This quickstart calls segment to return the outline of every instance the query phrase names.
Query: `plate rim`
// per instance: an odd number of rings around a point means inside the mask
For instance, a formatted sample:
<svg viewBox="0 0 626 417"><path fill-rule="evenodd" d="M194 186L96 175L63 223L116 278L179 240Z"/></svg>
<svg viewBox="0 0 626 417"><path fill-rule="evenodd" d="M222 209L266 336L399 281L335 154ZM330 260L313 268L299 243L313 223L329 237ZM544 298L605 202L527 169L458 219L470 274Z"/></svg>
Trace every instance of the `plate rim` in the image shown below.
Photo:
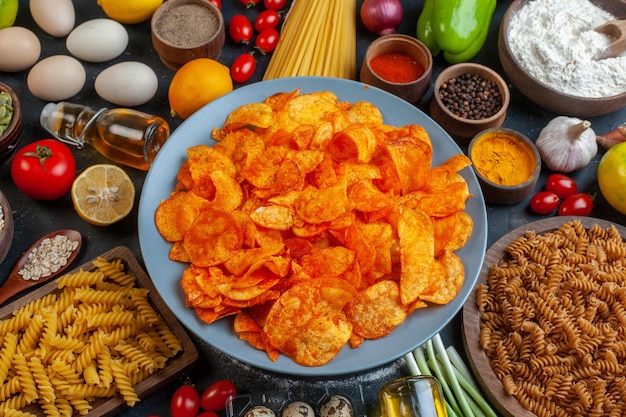
<svg viewBox="0 0 626 417"><path fill-rule="evenodd" d="M265 360L257 360L259 356L250 351L256 358L251 358L238 352L225 350L213 340L209 340L206 329L199 333L197 319L181 311L169 302L171 294L158 283L162 280L156 276L159 272L153 263L154 256L150 253L152 244L151 239L162 239L156 230L153 220L154 208L154 198L148 195L153 183L163 179L158 171L152 168L148 171L140 197L138 221L140 247L148 273L170 308L187 329L203 341L220 351L244 363L273 373L303 376L336 376L364 371L388 364L398 359L437 333L451 321L460 311L475 283L485 252L487 240L487 218L485 202L476 176L471 167L467 167L460 173L468 182L473 196L465 207L468 212L468 205L473 210L474 230L470 239L473 249L470 268L478 266L474 277L466 275L466 281L455 301L443 306L433 306L428 308L449 311L436 330L431 329L422 334L415 335L415 342L410 346L392 354L383 354L384 358L367 360L359 365L347 365L338 367L333 361L323 366L315 367L307 367L297 364L282 354L276 362L270 361L265 354ZM191 139L182 136L196 124L218 107L230 107L229 113L238 105L261 100L273 93L301 88L302 93L317 91L330 91L336 94L341 101L355 102L363 99L351 99L343 94L338 94L337 89L346 89L353 93L358 90L358 96L368 95L375 102L390 102L401 108L413 118L417 117L420 121L429 126L427 130L431 136L442 137L445 141L445 147L452 147L454 154L463 152L459 146L443 128L417 107L383 90L357 81L324 77L290 77L254 83L241 87L226 95L221 97L206 105L187 119L174 131L155 159L153 166L159 166L160 161L173 159L167 148L177 146L186 148ZM195 140L205 139L210 143L215 143L210 137L211 127L220 127L223 123L223 119L215 119L208 123L204 121L206 128L206 136L199 133ZM395 329L389 337L398 333L400 328L409 326L412 320L407 320L404 324ZM377 341L366 341L360 349ZM259 91L263 91L262 98L257 99ZM456 253L471 249L466 246ZM230 328L228 332L232 338L234 332ZM169 178L171 185L176 178ZM395 125L410 123L406 121Z"/></svg>

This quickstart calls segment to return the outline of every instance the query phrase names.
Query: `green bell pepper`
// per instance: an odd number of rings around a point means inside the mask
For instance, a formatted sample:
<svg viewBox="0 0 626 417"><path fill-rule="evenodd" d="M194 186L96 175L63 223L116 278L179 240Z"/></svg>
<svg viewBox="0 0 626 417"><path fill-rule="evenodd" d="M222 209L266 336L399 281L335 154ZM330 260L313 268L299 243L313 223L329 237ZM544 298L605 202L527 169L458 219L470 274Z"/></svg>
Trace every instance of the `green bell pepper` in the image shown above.
<svg viewBox="0 0 626 417"><path fill-rule="evenodd" d="M426 45L434 56L443 51L445 60L452 63L464 62L471 59L480 51L486 40L494 11L496 7L496 0L425 0L422 11L417 21L417 38Z"/></svg>

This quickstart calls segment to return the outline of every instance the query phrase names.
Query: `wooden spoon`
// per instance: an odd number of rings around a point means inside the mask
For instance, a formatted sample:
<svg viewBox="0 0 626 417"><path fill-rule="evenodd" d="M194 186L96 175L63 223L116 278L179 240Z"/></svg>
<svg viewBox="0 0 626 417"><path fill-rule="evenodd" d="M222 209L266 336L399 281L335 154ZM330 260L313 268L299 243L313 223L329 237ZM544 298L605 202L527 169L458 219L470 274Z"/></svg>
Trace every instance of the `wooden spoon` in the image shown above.
<svg viewBox="0 0 626 417"><path fill-rule="evenodd" d="M20 258L9 276L0 289L0 305L10 298L29 288L42 284L56 277L65 271L72 263L80 251L82 243L82 237L79 231L73 230L60 230L48 234L42 237L33 244ZM53 238L58 235L62 235L70 239L71 241L78 242L78 246L70 255L65 265L61 266L59 270L39 279L24 279L18 272L25 266L28 261L28 255L36 248L40 246L44 239L49 238Z"/></svg>
<svg viewBox="0 0 626 417"><path fill-rule="evenodd" d="M597 32L605 34L613 39L612 43L603 51L595 56L595 60L600 60L615 57L626 51L626 20L617 20L617 19L608 22L594 29Z"/></svg>

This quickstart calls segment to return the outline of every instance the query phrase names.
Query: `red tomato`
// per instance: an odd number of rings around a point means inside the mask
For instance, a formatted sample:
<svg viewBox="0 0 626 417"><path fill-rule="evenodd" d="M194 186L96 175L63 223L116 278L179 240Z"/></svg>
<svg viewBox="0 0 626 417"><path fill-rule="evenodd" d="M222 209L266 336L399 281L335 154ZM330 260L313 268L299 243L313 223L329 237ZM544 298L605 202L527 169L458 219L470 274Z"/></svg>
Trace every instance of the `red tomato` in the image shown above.
<svg viewBox="0 0 626 417"><path fill-rule="evenodd" d="M264 4L265 8L269 10L273 10L277 11L282 9L285 6L286 0L264 0Z"/></svg>
<svg viewBox="0 0 626 417"><path fill-rule="evenodd" d="M561 204L557 213L561 216L587 216L591 213L594 204L593 199L589 194L583 193L576 193L566 198Z"/></svg>
<svg viewBox="0 0 626 417"><path fill-rule="evenodd" d="M560 200L556 194L552 192L546 191L540 191L533 196L530 201L530 208L535 212L539 214L547 214L551 212L557 208L559 204Z"/></svg>
<svg viewBox="0 0 626 417"><path fill-rule="evenodd" d="M253 29L252 24L249 19L245 16L241 14L237 14L232 17L229 24L229 33L232 39L237 43L248 44L252 38L253 33Z"/></svg>
<svg viewBox="0 0 626 417"><path fill-rule="evenodd" d="M578 192L578 187L575 181L570 177L566 175L562 174L553 174L548 177L546 183L546 190L554 193L561 199L565 199L565 198Z"/></svg>
<svg viewBox="0 0 626 417"><path fill-rule="evenodd" d="M213 4L219 9L221 9L221 0L208 0L209 2Z"/></svg>
<svg viewBox="0 0 626 417"><path fill-rule="evenodd" d="M275 49L279 39L279 33L276 29L272 28L267 28L260 32L257 36L255 43L255 47L263 53L270 53Z"/></svg>
<svg viewBox="0 0 626 417"><path fill-rule="evenodd" d="M219 411L225 408L230 397L237 395L237 390L234 384L228 380L218 380L205 389L201 397L200 403L203 410L212 411Z"/></svg>
<svg viewBox="0 0 626 417"><path fill-rule="evenodd" d="M259 0L240 0L240 2L248 8L250 8L255 6L261 1Z"/></svg>
<svg viewBox="0 0 626 417"><path fill-rule="evenodd" d="M171 416L174 417L196 417L200 408L200 396L197 390L193 387L189 385L181 385L175 392L171 400L170 406Z"/></svg>
<svg viewBox="0 0 626 417"><path fill-rule="evenodd" d="M255 71L256 67L256 59L249 53L243 53L235 59L231 67L231 76L234 81L238 83L243 83L249 80L253 75Z"/></svg>
<svg viewBox="0 0 626 417"><path fill-rule="evenodd" d="M55 200L68 193L76 176L76 166L75 159L69 147L55 139L43 139L29 144L18 150L11 163L11 173L14 183L20 191L32 198L40 200Z"/></svg>
<svg viewBox="0 0 626 417"><path fill-rule="evenodd" d="M273 10L265 10L260 12L256 18L254 22L254 27L258 33L265 29L272 28L276 28L280 21L280 16L278 12Z"/></svg>

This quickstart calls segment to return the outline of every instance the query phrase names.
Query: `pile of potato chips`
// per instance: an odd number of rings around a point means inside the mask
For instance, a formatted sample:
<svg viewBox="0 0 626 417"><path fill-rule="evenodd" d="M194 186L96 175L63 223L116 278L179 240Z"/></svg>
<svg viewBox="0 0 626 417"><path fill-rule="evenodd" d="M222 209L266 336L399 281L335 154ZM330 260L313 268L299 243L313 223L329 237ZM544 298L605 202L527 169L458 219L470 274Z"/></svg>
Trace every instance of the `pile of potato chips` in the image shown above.
<svg viewBox="0 0 626 417"><path fill-rule="evenodd" d="M264 351L275 361L281 352L303 366L320 366L330 362L347 343L355 349L366 339L377 339L388 334L418 308L451 302L464 282L464 266L454 251L464 245L472 233L473 221L463 210L470 195L466 181L457 173L471 163L464 154L455 155L439 166L432 167L432 145L426 130L417 125L394 127L384 124L380 110L369 102L343 103L331 91L302 94L297 90L274 94L262 102L244 105L231 112L222 128L212 130L216 146L200 145L187 149L187 158L178 171L176 187L169 198L161 202L155 213L156 226L164 239L173 243L169 259L190 264L181 277L187 303L206 324L234 314L234 326L239 338Z"/></svg>

